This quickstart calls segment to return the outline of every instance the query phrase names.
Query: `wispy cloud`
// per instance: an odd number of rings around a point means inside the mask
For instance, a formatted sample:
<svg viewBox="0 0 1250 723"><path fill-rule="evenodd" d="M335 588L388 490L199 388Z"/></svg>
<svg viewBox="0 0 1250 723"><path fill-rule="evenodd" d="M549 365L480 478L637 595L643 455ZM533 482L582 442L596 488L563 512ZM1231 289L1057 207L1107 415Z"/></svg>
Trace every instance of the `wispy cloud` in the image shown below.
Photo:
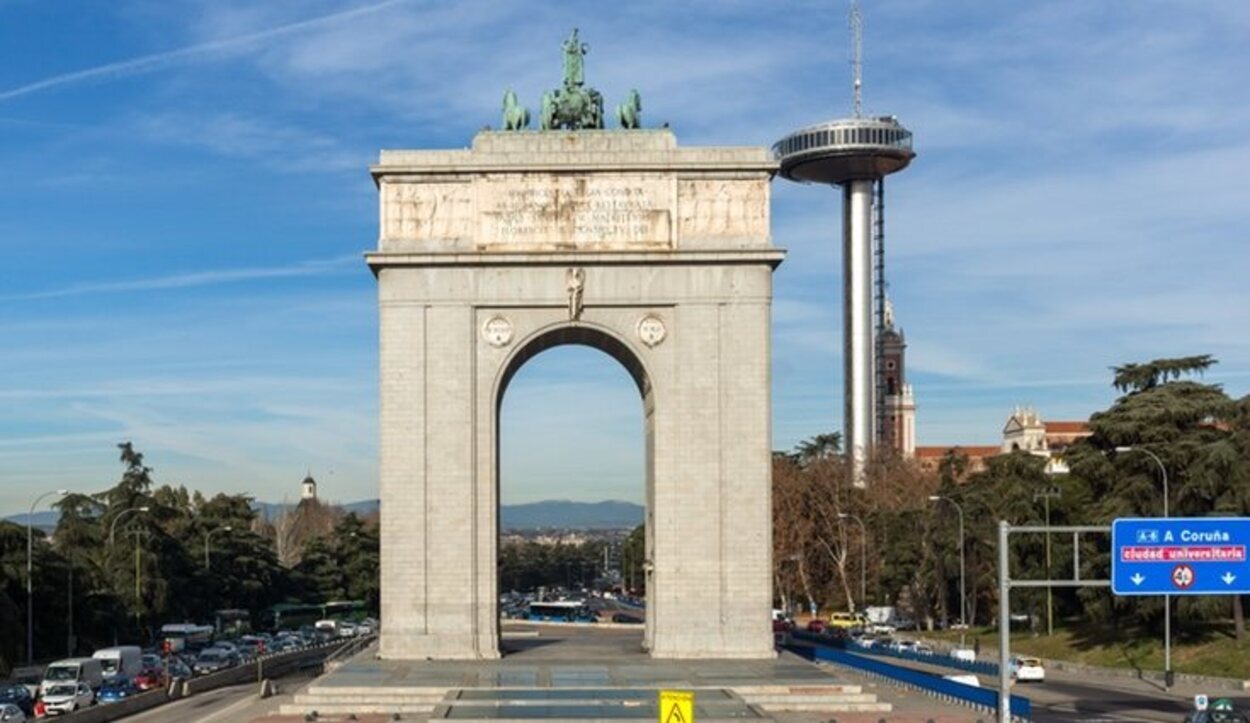
<svg viewBox="0 0 1250 723"><path fill-rule="evenodd" d="M143 279L75 284L59 288L22 294L0 297L0 301L16 301L131 292L190 288L276 278L303 277L340 273L352 269L358 272L361 259L357 253L330 258L310 260L281 266L215 270L161 276Z"/></svg>
<svg viewBox="0 0 1250 723"><path fill-rule="evenodd" d="M214 40L185 47L110 63L49 77L0 92L0 101L8 100L50 89L93 79L104 79L157 70L177 63L249 46L268 40L328 25L375 12L409 0L385 0L385 1L228 38Z"/></svg>

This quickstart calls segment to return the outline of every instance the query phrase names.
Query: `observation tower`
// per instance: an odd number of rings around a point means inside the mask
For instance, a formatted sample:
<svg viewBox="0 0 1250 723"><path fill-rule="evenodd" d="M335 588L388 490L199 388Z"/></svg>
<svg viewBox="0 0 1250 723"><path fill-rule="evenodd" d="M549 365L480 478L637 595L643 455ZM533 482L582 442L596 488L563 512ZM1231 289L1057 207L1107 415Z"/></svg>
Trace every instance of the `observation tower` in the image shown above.
<svg viewBox="0 0 1250 723"><path fill-rule="evenodd" d="M864 487L866 464L884 429L885 404L884 373L878 361L882 355L879 342L885 323L884 241L884 176L905 169L914 157L911 133L892 116L864 117L862 110L862 20L857 0L851 4L850 20L853 48L853 114L851 118L838 119L803 128L784 137L772 147L783 177L802 183L841 186L842 197L844 377L844 445L850 459L854 485Z"/></svg>

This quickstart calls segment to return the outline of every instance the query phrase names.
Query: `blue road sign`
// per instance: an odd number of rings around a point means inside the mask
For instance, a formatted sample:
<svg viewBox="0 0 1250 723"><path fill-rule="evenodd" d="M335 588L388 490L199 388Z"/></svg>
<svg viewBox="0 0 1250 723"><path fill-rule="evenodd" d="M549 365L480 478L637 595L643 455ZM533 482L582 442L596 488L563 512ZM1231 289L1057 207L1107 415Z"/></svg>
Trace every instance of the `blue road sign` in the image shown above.
<svg viewBox="0 0 1250 723"><path fill-rule="evenodd" d="M1112 592L1117 595L1218 595L1250 593L1250 518L1125 518L1115 520L1112 526L1112 559L1111 572Z"/></svg>

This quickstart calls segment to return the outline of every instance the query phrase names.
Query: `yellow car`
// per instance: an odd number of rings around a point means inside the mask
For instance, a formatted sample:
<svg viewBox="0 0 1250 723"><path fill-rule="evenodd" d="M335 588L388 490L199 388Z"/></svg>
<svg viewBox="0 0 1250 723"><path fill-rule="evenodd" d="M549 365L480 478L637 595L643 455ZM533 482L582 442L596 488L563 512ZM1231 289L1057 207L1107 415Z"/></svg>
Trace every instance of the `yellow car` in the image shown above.
<svg viewBox="0 0 1250 723"><path fill-rule="evenodd" d="M828 621L828 625L832 627L847 628L859 627L865 624L866 620L863 616L855 613L845 612L836 612L832 613Z"/></svg>

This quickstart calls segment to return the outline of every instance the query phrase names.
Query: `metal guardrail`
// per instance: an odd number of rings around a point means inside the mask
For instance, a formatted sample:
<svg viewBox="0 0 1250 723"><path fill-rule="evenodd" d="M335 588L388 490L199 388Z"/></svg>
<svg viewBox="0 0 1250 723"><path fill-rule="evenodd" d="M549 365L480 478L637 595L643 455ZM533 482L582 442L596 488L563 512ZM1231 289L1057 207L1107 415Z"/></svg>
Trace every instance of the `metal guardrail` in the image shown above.
<svg viewBox="0 0 1250 723"><path fill-rule="evenodd" d="M786 648L806 658L826 661L849 667L871 675L885 678L908 687L934 696L945 701L965 704L989 714L997 713L1000 692L996 689L975 687L942 678L936 675L903 667L835 648L820 646L793 646ZM1021 696L1011 695L1009 705L1010 718L1015 721L1031 721L1031 701Z"/></svg>

